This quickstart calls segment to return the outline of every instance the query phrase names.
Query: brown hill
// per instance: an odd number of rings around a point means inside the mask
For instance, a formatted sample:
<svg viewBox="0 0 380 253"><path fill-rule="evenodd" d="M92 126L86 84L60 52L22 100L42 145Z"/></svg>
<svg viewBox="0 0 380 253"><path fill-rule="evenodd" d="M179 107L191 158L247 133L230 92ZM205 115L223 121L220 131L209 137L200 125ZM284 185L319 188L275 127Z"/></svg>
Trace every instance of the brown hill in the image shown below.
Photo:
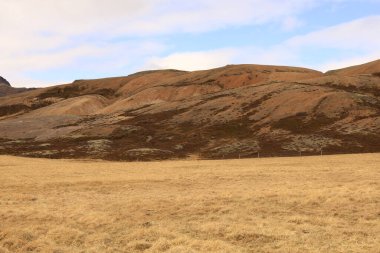
<svg viewBox="0 0 380 253"><path fill-rule="evenodd" d="M0 130L2 137L0 144L0 153L56 158L67 157L86 158L90 157L117 160L156 159L196 156L207 158L226 158L276 155L291 155L325 153L339 153L380 151L380 78L373 74L356 76L342 74L333 75L303 68L254 65L232 65L211 70L188 72L173 70L147 71L123 77L89 80L78 80L70 84L45 88L0 98Z"/></svg>
<svg viewBox="0 0 380 253"><path fill-rule="evenodd" d="M342 75L348 76L359 75L363 75L367 74L376 76L380 77L380 60L376 60L371 62L359 65L349 67L341 69L329 71L328 70L327 74Z"/></svg>

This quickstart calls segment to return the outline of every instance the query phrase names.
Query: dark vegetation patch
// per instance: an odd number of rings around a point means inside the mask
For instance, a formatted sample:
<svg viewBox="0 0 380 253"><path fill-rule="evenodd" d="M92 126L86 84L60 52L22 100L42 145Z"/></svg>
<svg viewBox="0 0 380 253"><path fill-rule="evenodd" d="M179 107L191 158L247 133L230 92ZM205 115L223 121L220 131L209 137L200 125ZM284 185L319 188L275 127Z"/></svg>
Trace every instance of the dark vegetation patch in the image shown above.
<svg viewBox="0 0 380 253"><path fill-rule="evenodd" d="M323 136L341 140L345 144L338 148L332 147L325 150L331 153L353 153L380 152L380 133L375 133L367 134L355 133L345 134L338 131L323 131Z"/></svg>
<svg viewBox="0 0 380 253"><path fill-rule="evenodd" d="M36 97L42 99L53 97L64 98L64 99L71 98L83 95L83 90L84 92L85 88L84 86L74 85L69 85L71 86L58 87L52 88L43 93L42 93Z"/></svg>
<svg viewBox="0 0 380 253"><path fill-rule="evenodd" d="M318 112L318 110L321 106L328 98L327 96L319 100L316 106L315 105L312 111L315 114L319 113ZM295 116L307 116L307 115L303 113L299 113Z"/></svg>
<svg viewBox="0 0 380 253"><path fill-rule="evenodd" d="M322 85L320 86L330 87L339 90L345 91L350 93L369 94L377 96L380 96L380 89L373 86L364 85L360 86L350 85L340 85L332 82L328 82L324 84L326 85Z"/></svg>
<svg viewBox="0 0 380 253"><path fill-rule="evenodd" d="M369 107L379 110L380 113L380 100L379 98L371 97L364 97L360 100L359 104L363 106Z"/></svg>
<svg viewBox="0 0 380 253"><path fill-rule="evenodd" d="M98 139L89 137L57 139L46 142L37 142L31 139L18 141L0 140L0 154L17 155L32 157L43 157L56 159L61 158L101 158L107 160L134 161L139 160L159 160L179 158L184 158L191 154L199 154L204 159L229 159L234 158L294 156L300 155L298 151L284 149L287 143L293 142L289 136L274 137L270 136L256 136L245 127L236 122L231 122L203 128L192 124L173 126L164 125L155 128L126 125L123 129L119 129L106 138L110 141L109 149L96 155L89 152L88 146L89 141ZM341 140L341 145L332 144L323 148L323 154L357 153L368 152L380 152L380 135L372 134L351 134L347 135L329 130L321 132L322 137ZM218 146L232 146L232 148L222 150L207 148L211 140L218 140L218 138L232 140ZM319 150L303 151L301 155L319 155ZM250 146L249 140L255 139L257 143ZM140 149L148 149L146 151Z"/></svg>
<svg viewBox="0 0 380 253"><path fill-rule="evenodd" d="M264 102L272 97L273 93L269 93L258 99L247 103L243 103L242 106L243 111L246 111L255 110Z"/></svg>
<svg viewBox="0 0 380 253"><path fill-rule="evenodd" d="M206 98L202 98L201 101L190 107L192 107L192 108L203 105L204 104L206 104L213 100L216 100L220 98L229 97L232 95L227 93L223 93L221 94L213 95L209 96L205 95L207 96Z"/></svg>
<svg viewBox="0 0 380 253"><path fill-rule="evenodd" d="M282 147L286 142L291 140L289 138L273 139L268 136L263 137L265 136L259 138L260 148L260 156L270 156L268 157L275 156L285 156L291 153L295 153L283 149Z"/></svg>
<svg viewBox="0 0 380 253"><path fill-rule="evenodd" d="M283 72L287 73L285 72L294 73L308 73L308 71L294 70L289 69L285 70L281 69L275 69L274 72ZM311 71L310 73L312 73Z"/></svg>
<svg viewBox="0 0 380 253"><path fill-rule="evenodd" d="M229 93L220 93L222 94L212 95L207 96L206 100L205 98L204 101L207 102L221 98L229 97L232 95Z"/></svg>
<svg viewBox="0 0 380 253"><path fill-rule="evenodd" d="M245 72L231 72L223 74L222 75L222 76L227 77L236 76L240 76L244 74L249 74L252 72L248 72L244 71Z"/></svg>
<svg viewBox="0 0 380 253"><path fill-rule="evenodd" d="M204 129L204 134L211 137L212 138L229 138L233 137L238 139L242 139L247 137L251 137L253 134L251 128L252 122L250 121L246 118L242 118L242 119L235 120L223 122L224 123L219 123L209 126Z"/></svg>
<svg viewBox="0 0 380 253"><path fill-rule="evenodd" d="M174 153L171 151L159 149L151 148L137 148L139 149L134 149L125 151L124 153L123 160L131 160L129 161L138 160L150 161L157 160L166 160L171 158L174 157Z"/></svg>
<svg viewBox="0 0 380 253"><path fill-rule="evenodd" d="M169 120L176 115L186 112L189 109L179 109L177 110L170 110L156 113L152 113L137 115L133 115L133 113L129 112L125 113L124 116L134 116L133 118L125 120L122 123L138 125L140 126L143 125L153 125L158 123L162 121L167 121Z"/></svg>
<svg viewBox="0 0 380 253"><path fill-rule="evenodd" d="M81 125L80 124L79 120L78 122L68 124L56 126L52 128L54 129L57 129L69 127L77 126Z"/></svg>
<svg viewBox="0 0 380 253"><path fill-rule="evenodd" d="M135 112L140 110L143 109L150 107L153 104L147 104L136 108L130 109L126 111L125 111L123 115L126 116L130 116L135 115Z"/></svg>
<svg viewBox="0 0 380 253"><path fill-rule="evenodd" d="M139 139L139 137L143 137L145 135L143 134L148 134L148 132L145 128L133 125L127 125L115 129L111 134L109 137L110 139L115 140L125 138L135 139ZM143 139L139 140L142 141L142 140Z"/></svg>
<svg viewBox="0 0 380 253"><path fill-rule="evenodd" d="M31 105L30 109L31 108L33 110L35 110L43 107L48 106L54 103L55 102L44 100L39 100L35 102Z"/></svg>
<svg viewBox="0 0 380 253"><path fill-rule="evenodd" d="M143 76L149 74L157 73L162 72L170 72L182 74L189 73L186 71L171 69L166 69L164 70L150 70L137 72L132 74L128 75L128 77L134 77Z"/></svg>
<svg viewBox="0 0 380 253"><path fill-rule="evenodd" d="M30 108L27 106L23 104L12 104L14 105L9 105L1 106L0 109L0 117L14 114L21 112L25 112L30 111Z"/></svg>
<svg viewBox="0 0 380 253"><path fill-rule="evenodd" d="M232 107L230 106L225 106L218 109L216 108L213 108L213 113L217 114L228 110L228 109Z"/></svg>
<svg viewBox="0 0 380 253"><path fill-rule="evenodd" d="M319 114L314 116L310 119L307 118L307 114L303 113L301 113L296 115L284 118L274 123L273 126L274 128L278 128L290 131L294 133L304 134L311 133L318 131L321 128L334 122L335 122L335 119L329 118L323 114Z"/></svg>
<svg viewBox="0 0 380 253"><path fill-rule="evenodd" d="M203 153L203 157L206 157L212 159L225 159L244 158L257 157L260 150L260 148L255 143L247 141L248 142L240 142L239 140L233 141L232 140L228 143L226 143L215 146L216 147L206 149Z"/></svg>
<svg viewBox="0 0 380 253"><path fill-rule="evenodd" d="M322 153L326 155L331 154L337 154L344 153L341 148L341 147L333 144L329 145L328 148L324 147L323 149L318 148L313 150L303 150L302 152L298 150L290 150L284 147L288 144L292 142L291 138L287 136L281 138L277 138L273 139L268 136L264 137L260 137L259 141L260 143L260 154L259 152L260 157L280 157L305 156L311 156L320 155L322 149Z"/></svg>
<svg viewBox="0 0 380 253"><path fill-rule="evenodd" d="M161 86L178 87L183 87L193 85L206 85L210 86L215 85L221 88L225 87L217 80L215 79L210 79L202 81L200 80L189 79L185 79L185 80L180 81L173 84L167 85L163 85Z"/></svg>
<svg viewBox="0 0 380 253"><path fill-rule="evenodd" d="M371 74L373 75L371 76L379 77L380 79L380 72L376 72Z"/></svg>
<svg viewBox="0 0 380 253"><path fill-rule="evenodd" d="M183 158L196 150L199 150L200 146L204 145L205 143L201 141L201 135L197 134L193 129L183 129L181 125L174 125L167 122L175 115L185 112L186 109L181 110L168 111L152 114L147 114L139 115L119 123L121 126L113 132L109 138L113 141L113 152L107 156L107 159L116 160L136 160L137 158L142 159L140 156L132 157L130 153L126 154L126 150L146 148L169 151L174 153L167 153L160 157L155 157L158 159L168 159L167 155L173 158ZM149 159L153 158L150 155Z"/></svg>
<svg viewBox="0 0 380 253"><path fill-rule="evenodd" d="M101 156L93 157L88 153L86 148L87 144L87 141L92 139L83 137L84 138L69 139L63 138L51 140L47 142L36 141L33 139L25 139L16 141L1 143L4 149L0 149L0 154L24 156L29 157L38 157L56 159L71 158L75 159L90 158L102 158Z"/></svg>
<svg viewBox="0 0 380 253"><path fill-rule="evenodd" d="M118 123L119 127L106 139L110 141L108 149L96 155L92 154L87 148L88 142L97 139L93 137L72 138L51 140L48 144L31 140L27 140L7 144L8 140L0 140L0 154L22 155L33 157L62 158L100 158L108 160L134 161L139 160L158 160L184 158L191 154L199 154L204 159L220 159L257 157L284 156L298 156L299 152L286 150L282 147L293 140L288 136L273 137L269 134L265 136L257 136L256 131L252 127L255 122L249 120L246 114L241 119L216 123L198 124L192 121L175 124L171 120L175 116L185 112L190 109L186 109L173 110L156 113L135 115L135 111L126 112L125 116L132 116L134 117ZM311 120L306 113L301 113L284 119L275 123L274 127L288 130L294 133L305 134L313 134L319 132L323 137L341 140L341 146L331 145L323 149L323 154L329 154L371 152L380 152L380 136L375 134L370 135L356 134L345 135L333 130L326 130L322 128L336 121L322 114L316 114ZM231 140L232 141L222 145L234 147L226 151L212 150L211 145L221 139ZM263 101L270 98L270 93L263 98L244 104L244 111L257 108ZM302 155L317 155L319 151L302 152ZM82 121L89 121L96 120L96 116L87 117ZM249 146L247 140L253 140L258 142ZM78 122L60 127L76 126ZM224 111L228 106L219 109ZM370 100L371 104L375 100Z"/></svg>
<svg viewBox="0 0 380 253"><path fill-rule="evenodd" d="M16 104L1 106L0 109L0 117L14 114L22 112L28 112L32 110L34 110L53 104L54 102L42 100L37 101L39 102L34 102L30 107L24 104Z"/></svg>
<svg viewBox="0 0 380 253"><path fill-rule="evenodd" d="M88 88L84 85L75 85L71 84L71 85L60 87L55 87L48 90L38 95L37 98L42 99L54 97L67 99L85 95L100 95L105 97L110 98L115 96L115 91L112 89L108 88L104 88L93 90L85 90Z"/></svg>

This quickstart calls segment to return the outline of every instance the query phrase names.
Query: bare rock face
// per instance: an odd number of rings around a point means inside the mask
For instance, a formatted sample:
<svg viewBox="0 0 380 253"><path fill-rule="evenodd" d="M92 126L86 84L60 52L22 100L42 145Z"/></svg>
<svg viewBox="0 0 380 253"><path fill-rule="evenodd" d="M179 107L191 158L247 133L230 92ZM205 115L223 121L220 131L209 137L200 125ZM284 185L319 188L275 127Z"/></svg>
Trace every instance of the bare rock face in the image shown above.
<svg viewBox="0 0 380 253"><path fill-rule="evenodd" d="M10 83L4 78L0 76L0 85L5 85L11 87Z"/></svg>
<svg viewBox="0 0 380 253"><path fill-rule="evenodd" d="M325 74L311 69L281 66L248 65L232 65L209 70L191 72L172 70L146 71L127 76L92 80L79 80L68 84L33 90L0 98L0 154L5 154L57 158L98 158L110 160L147 160L195 157L218 159L229 158L306 155L369 152L380 152L380 67L379 60L366 64L329 72ZM14 88L4 85L0 87Z"/></svg>

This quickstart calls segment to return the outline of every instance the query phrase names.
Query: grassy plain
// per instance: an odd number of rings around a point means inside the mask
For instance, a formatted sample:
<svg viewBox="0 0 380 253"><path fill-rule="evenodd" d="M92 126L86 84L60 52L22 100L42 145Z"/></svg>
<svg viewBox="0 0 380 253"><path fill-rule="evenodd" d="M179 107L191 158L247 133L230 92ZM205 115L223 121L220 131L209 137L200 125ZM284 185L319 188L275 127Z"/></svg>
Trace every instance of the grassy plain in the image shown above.
<svg viewBox="0 0 380 253"><path fill-rule="evenodd" d="M361 154L336 156L231 160L217 161L178 161L123 163L113 162L34 159L0 156L0 252L208 252L367 252L374 253L380 251L380 154Z"/></svg>

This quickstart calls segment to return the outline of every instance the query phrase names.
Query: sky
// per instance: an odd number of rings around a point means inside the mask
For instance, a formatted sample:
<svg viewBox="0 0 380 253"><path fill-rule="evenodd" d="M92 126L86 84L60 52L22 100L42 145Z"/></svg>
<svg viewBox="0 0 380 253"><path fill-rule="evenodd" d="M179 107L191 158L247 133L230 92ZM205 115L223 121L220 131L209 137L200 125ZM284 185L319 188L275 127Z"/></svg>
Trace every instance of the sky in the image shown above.
<svg viewBox="0 0 380 253"><path fill-rule="evenodd" d="M219 67L229 64L255 64L301 66L323 71L364 63L380 58L380 0L193 0L189 1L177 0L66 0L62 1L40 0L0 0L0 75L7 79L14 87L41 87L71 82L77 79L88 79L115 76L124 76L138 71L154 69L165 69L198 70Z"/></svg>

